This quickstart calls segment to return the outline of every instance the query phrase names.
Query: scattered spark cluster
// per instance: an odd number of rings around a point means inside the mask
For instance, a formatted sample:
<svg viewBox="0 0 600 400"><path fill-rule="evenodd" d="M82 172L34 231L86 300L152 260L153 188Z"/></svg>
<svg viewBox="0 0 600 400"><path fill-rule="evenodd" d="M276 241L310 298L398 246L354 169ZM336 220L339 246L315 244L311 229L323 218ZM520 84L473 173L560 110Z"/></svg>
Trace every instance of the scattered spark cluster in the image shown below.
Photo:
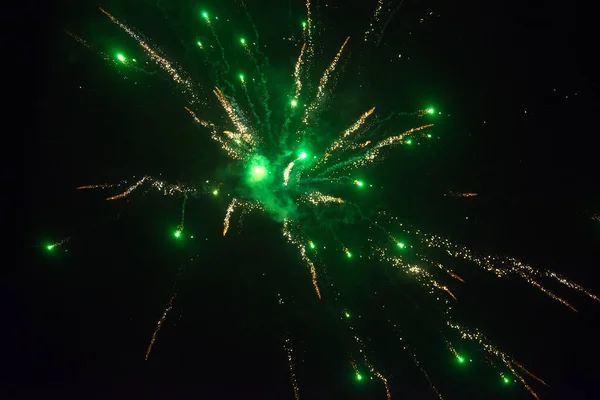
<svg viewBox="0 0 600 400"><path fill-rule="evenodd" d="M205 89L142 35L103 9L102 13L139 45L139 61L144 57L164 73L186 98L188 104L182 105L196 125L208 134L243 172L235 186L226 188L219 183L208 182L202 190L192 186L176 185L146 176L131 182L81 186L77 189L119 189L106 200L122 199L143 188L183 199L180 222L173 236L179 238L184 232L185 210L187 197L203 194L218 196L223 192L231 196L223 223L223 237L229 232L233 214L257 211L281 223L283 237L297 249L318 298L338 305L359 356L348 359L358 382L370 376L381 382L387 400L392 398L393 384L371 360L365 335L352 321L352 312L337 301L341 289L333 281L320 286L319 250L328 248L349 260L358 257L368 263L379 263L406 276L443 305L443 317L447 331L456 333L454 339L446 338L447 353L463 365L467 359L455 350L457 341L472 341L488 356L498 361L511 373L500 372L503 382L519 381L536 399L536 393L525 378L544 382L495 345L481 332L456 322L452 312L464 280L453 268L459 268L462 263L442 263L436 252L478 267L500 278L510 276L522 279L554 300L575 311L574 306L545 286L544 280L552 280L600 302L598 297L576 284L550 271L538 270L516 259L481 254L443 238L408 227L384 212L368 216L354 202L340 194L371 187L361 177L360 170L383 160L390 148L430 139L436 110L429 108L404 115L415 119L414 126L398 130L389 116L376 115L376 104L366 105L364 111L339 129L337 138L326 136L317 129L326 105L331 105L334 95L332 82L339 77L338 65L344 57L344 50L354 43L349 36L340 44L337 53L330 55L317 83L308 80L315 66L317 36L310 0L305 0L306 18L298 28L301 38L296 41L297 60L291 72L286 103L273 106L266 82L265 59L257 40L239 38L240 52L251 61L252 70L236 74L231 71L212 11L200 11L196 23L211 36L204 41L190 40L191 45L215 66L216 75L213 87ZM377 45L390 19L396 11L387 1L378 0L363 38L365 43ZM336 212L351 223L360 225L362 243L347 243L323 215L328 212ZM390 328L439 398L442 394L398 328L399 323L388 320ZM129 66L136 72L137 59L120 53L110 57L94 48L78 36L68 33L78 42L101 55L105 60ZM291 339L286 337L284 344L295 400L300 398ZM178 292L176 287L157 324L146 353L147 359ZM321 235L306 223L308 218L320 223L330 235L326 246L318 246ZM215 104L221 107L221 115L210 115L202 108L208 104ZM283 114L283 126L273 124L272 113ZM473 197L478 193L450 193L446 196ZM48 250L65 243L66 239L48 246ZM318 143L327 138L328 145L320 149ZM237 85L230 80L237 75Z"/></svg>

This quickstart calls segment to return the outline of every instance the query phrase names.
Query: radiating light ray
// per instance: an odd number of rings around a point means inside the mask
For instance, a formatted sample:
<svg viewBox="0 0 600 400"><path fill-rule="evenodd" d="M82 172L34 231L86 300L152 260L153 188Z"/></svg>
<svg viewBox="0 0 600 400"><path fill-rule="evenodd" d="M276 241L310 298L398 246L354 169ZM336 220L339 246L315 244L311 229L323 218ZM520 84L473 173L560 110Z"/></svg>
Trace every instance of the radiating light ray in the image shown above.
<svg viewBox="0 0 600 400"><path fill-rule="evenodd" d="M199 102L202 100L198 97L196 89L197 87L184 71L179 69L174 63L159 55L157 50L153 49L140 35L134 32L131 28L120 22L113 16L101 8L99 8L109 19L123 30L141 46L155 63L168 74L174 82L180 86L189 97L190 102L193 103Z"/></svg>
<svg viewBox="0 0 600 400"><path fill-rule="evenodd" d="M312 283L316 293L319 299L321 299L321 293L318 285L317 278L316 268L314 264L311 259L307 256L306 248L302 242L293 234L289 226L293 224L288 220L284 218L283 225L283 235L288 241L296 246L300 252L302 260L306 263L309 268L311 275Z"/></svg>
<svg viewBox="0 0 600 400"><path fill-rule="evenodd" d="M239 160L243 159L243 149L231 147L229 140L226 140L218 135L216 126L212 123L204 120L199 119L194 112L187 107L184 107L192 117L196 123L210 130L211 132L211 138L220 144L222 149L227 152L227 153L232 159ZM227 131L224 131L224 133L227 137ZM237 139L233 138L234 142Z"/></svg>
<svg viewBox="0 0 600 400"><path fill-rule="evenodd" d="M308 47L308 56L311 57L314 55L313 29L313 24L311 6L311 0L306 0L305 4L307 13L306 28L305 30L307 39Z"/></svg>
<svg viewBox="0 0 600 400"><path fill-rule="evenodd" d="M379 23L380 23L380 16L383 10L384 6L385 0L377 0L376 6L374 11L373 14L371 22L369 24L369 28L365 31L364 36L364 42L368 41L368 39L369 35L373 33L375 29L375 25Z"/></svg>
<svg viewBox="0 0 600 400"><path fill-rule="evenodd" d="M536 276L541 277L548 276L553 278L570 289L579 291L599 302L599 298L579 285L560 277L555 273L548 271L543 272L532 267L514 258L503 258L489 255L487 256L480 256L468 248L454 244L448 240L435 235L429 235L422 238L427 246L440 248L445 250L451 256L471 261L485 270L493 273L498 277L502 277L508 275L517 275L550 297L575 311L577 311L571 304L564 299L554 294L532 277Z"/></svg>
<svg viewBox="0 0 600 400"><path fill-rule="evenodd" d="M350 323L348 318L346 318L346 322L355 342L356 342L359 347L359 352L362 357L364 364L372 375L376 377L383 383L385 390L386 396L386 400L391 400L391 392L389 388L388 380L371 362L367 356L367 349L362 338L357 334L354 326ZM356 373L359 374L358 370L355 363L351 362Z"/></svg>
<svg viewBox="0 0 600 400"><path fill-rule="evenodd" d="M171 295L170 296L166 307L158 321L153 333L145 355L145 359L148 360L155 342L158 334L162 327L170 311L172 310L174 301L176 298L178 291L178 283L182 275L183 271L183 267L179 269L179 270L175 278Z"/></svg>
<svg viewBox="0 0 600 400"><path fill-rule="evenodd" d="M384 261L393 266L398 267L405 272L415 277L424 287L429 289L432 295L432 287L436 289L444 291L448 294L455 300L457 300L456 296L452 292L448 287L438 282L433 276L433 275L422 267L414 264L407 263L400 257L394 256L390 256L385 248L377 248L376 251L379 254L380 260Z"/></svg>
<svg viewBox="0 0 600 400"><path fill-rule="evenodd" d="M126 197L127 196L134 191L147 180L151 177L145 176L139 180L131 186L124 191L124 192L114 196L109 197L105 200L114 200Z"/></svg>
<svg viewBox="0 0 600 400"><path fill-rule="evenodd" d="M221 58L222 63L222 71L219 75L221 80L223 80L223 75L228 73L230 69L230 66L226 57L225 56L225 50L217 34L211 21L210 17L207 12L203 12L203 18L210 30L214 39L217 44Z"/></svg>
<svg viewBox="0 0 600 400"><path fill-rule="evenodd" d="M539 398L537 394L530 386L523 376L516 371L512 365L511 361L506 360L502 359L505 363L505 364L509 369L512 372L531 395L538 400L539 400Z"/></svg>
<svg viewBox="0 0 600 400"><path fill-rule="evenodd" d="M403 343L403 349L411 358L416 367L422 372L426 379L429 384L430 388L434 391L440 400L445 400L438 388L434 384L426 370L421 365L415 353L402 337L403 336L400 331L396 324L392 323L388 318L388 323L392 326L393 330L396 334L399 341Z"/></svg>
<svg viewBox="0 0 600 400"><path fill-rule="evenodd" d="M165 195L169 195L194 193L196 192L195 188L182 185L169 184L163 181L155 179L149 176L144 176L133 184L128 187L125 191L119 194L106 198L106 200L114 200L126 197L144 184L149 184L151 188L157 190ZM78 187L75 189L95 189L97 188L104 189L121 186L128 183L127 181L123 181L117 184L110 184L88 185Z"/></svg>
<svg viewBox="0 0 600 400"><path fill-rule="evenodd" d="M439 262L433 261L422 255L419 257L426 263L433 266L437 266L439 269L443 271L449 275L453 278L463 283L465 283L464 279L462 278L456 273L446 267L446 266Z"/></svg>
<svg viewBox="0 0 600 400"><path fill-rule="evenodd" d="M301 75L300 77L303 60L303 57L306 46L306 42L302 46L301 50L294 68L294 77L296 89L295 94L295 98L296 102L299 97L300 97L302 86Z"/></svg>
<svg viewBox="0 0 600 400"><path fill-rule="evenodd" d="M248 201L237 198L233 198L228 207L225 215L224 222L223 236L226 236L230 226L230 222L231 216L236 209L236 208L240 208L242 212L247 211L247 212L256 211L264 211L262 205L256 202Z"/></svg>
<svg viewBox="0 0 600 400"><path fill-rule="evenodd" d="M184 198L182 204L181 213L181 217L180 222L177 228L178 233L179 232L183 232L184 228L185 220L185 211L186 205L188 198L187 194L184 194Z"/></svg>
<svg viewBox="0 0 600 400"><path fill-rule="evenodd" d="M293 357L293 347L291 339L287 335L284 340L284 348L286 353L286 357L288 362L288 367L294 393L294 400L300 400L300 393L295 371L295 365Z"/></svg>
<svg viewBox="0 0 600 400"><path fill-rule="evenodd" d="M79 36L71 32L67 31L64 32L76 41L83 46L99 55L104 61L110 62L114 65L118 64L113 57L111 57L107 54L97 49L89 43Z"/></svg>
<svg viewBox="0 0 600 400"><path fill-rule="evenodd" d="M328 82L338 63L344 49L350 38L349 35L343 43L333 60L323 74L320 80L315 100L307 107L303 121L304 125L308 125L309 115L316 111L319 107L322 101L325 94L325 89Z"/></svg>
<svg viewBox="0 0 600 400"><path fill-rule="evenodd" d="M239 113L232 105L219 88L214 88L213 92L218 99L221 104L223 108L238 131L243 134L249 130L247 126L243 122L243 120Z"/></svg>
<svg viewBox="0 0 600 400"><path fill-rule="evenodd" d="M284 171L283 176L283 184L287 186L288 184L291 171L294 166L295 163L293 162L294 161L290 162Z"/></svg>
<svg viewBox="0 0 600 400"><path fill-rule="evenodd" d="M554 279L565 286L573 290L579 291L594 300L600 302L600 297L590 292L584 288L580 285L567 279L552 271L547 270L542 272L538 271L539 274L543 274L545 276L550 277Z"/></svg>
<svg viewBox="0 0 600 400"><path fill-rule="evenodd" d="M327 176L333 172L343 169L347 170L352 169L362 168L367 166L382 158L381 149L387 147L397 145L404 143L406 138L416 133L420 132L433 126L433 124L428 124L419 127L413 128L398 135L389 137L380 141L371 148L366 150L364 153L350 158L345 161L342 161L328 168L319 174L319 176Z"/></svg>
<svg viewBox="0 0 600 400"><path fill-rule="evenodd" d="M260 130L262 126L261 120L257 113L256 108L248 90L247 86L245 82L246 81L242 81L242 85L243 89L246 99L247 103L250 107L250 111L258 128Z"/></svg>
<svg viewBox="0 0 600 400"><path fill-rule="evenodd" d="M562 298L556 295L548 289L546 288L538 282L522 272L519 273L527 282L536 287L541 291L548 296L564 305L574 311L578 313L578 310L574 308L571 304Z"/></svg>
<svg viewBox="0 0 600 400"><path fill-rule="evenodd" d="M382 40L384 36L385 31L390 22L392 21L395 15L403 5L405 0L401 0L390 14L380 31L375 45L378 47L381 43Z"/></svg>
<svg viewBox="0 0 600 400"><path fill-rule="evenodd" d="M239 201L235 198L233 198L229 206L228 206L224 220L224 224L223 235L224 237L226 235L229 229L231 216L235 209Z"/></svg>
<svg viewBox="0 0 600 400"><path fill-rule="evenodd" d="M68 242L71 238L72 237L67 237L51 244L45 246L47 250L52 250L58 247L63 245Z"/></svg>
<svg viewBox="0 0 600 400"><path fill-rule="evenodd" d="M109 183L103 184L87 185L76 187L76 190L91 189L105 189L123 185L124 184L126 184L126 181L121 181L121 182L114 184L107 184Z"/></svg>
<svg viewBox="0 0 600 400"><path fill-rule="evenodd" d="M320 192L315 191L305 195L300 198L301 201L310 203L316 206L323 204L332 203L336 203L340 204L346 202L341 198L332 196L324 194Z"/></svg>
<svg viewBox="0 0 600 400"><path fill-rule="evenodd" d="M484 335L477 331L472 331L458 324L451 322L449 319L446 324L453 329L458 331L463 339L471 340L479 344L488 354L496 357L503 362L520 381L529 393L534 397L539 400L537 393L532 389L524 378L516 371L512 365L515 361L510 356L493 345Z"/></svg>
<svg viewBox="0 0 600 400"><path fill-rule="evenodd" d="M515 365L528 375L539 382L549 387L549 385L544 381L540 378L535 375L529 371L515 360L511 360L511 364Z"/></svg>
<svg viewBox="0 0 600 400"><path fill-rule="evenodd" d="M374 111L376 107L373 107L361 115L359 119L342 134L339 139L338 139L325 151L325 155L319 160L316 166L318 166L330 156L333 151L342 149L346 143L346 139L363 125L365 121Z"/></svg>
<svg viewBox="0 0 600 400"><path fill-rule="evenodd" d="M477 197L478 195L478 193L472 193L474 192L468 193L469 192L463 193L461 193L453 192L452 191L445 194L444 195L444 196L457 197L465 197L463 198Z"/></svg>

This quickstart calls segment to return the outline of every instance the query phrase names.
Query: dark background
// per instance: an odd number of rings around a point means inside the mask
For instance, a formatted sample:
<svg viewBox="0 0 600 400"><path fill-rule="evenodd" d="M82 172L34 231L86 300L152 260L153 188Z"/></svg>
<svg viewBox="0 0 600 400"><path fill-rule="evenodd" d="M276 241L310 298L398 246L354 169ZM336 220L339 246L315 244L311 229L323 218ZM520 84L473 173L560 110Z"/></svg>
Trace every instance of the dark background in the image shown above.
<svg viewBox="0 0 600 400"><path fill-rule="evenodd" d="M7 398L234 398L293 398L283 340L286 331L294 343L296 370L302 398L385 398L378 381L355 382L348 360L352 346L333 306L318 302L295 249L284 243L277 224L259 216L249 217L224 240L220 235L226 199L203 197L189 201L185 227L195 238L174 242L171 233L179 221L181 201L153 193L113 203L103 201L105 193L74 191L75 186L160 174L170 181L203 182L227 162L207 136L192 125L180 99L158 76L122 72L64 34L71 30L106 52L116 42L133 44L91 4L63 2L35 7L24 37L28 75L18 97L27 111L16 131L23 139L23 187L16 217L25 240L15 264L17 274L6 281L3 322L5 367L0 384ZM599 294L600 278L597 268L600 223L590 218L599 212L596 120L600 106L593 20L582 3L514 2L406 2L387 27L382 44L358 79L369 87L356 95L350 83L339 83L338 108L357 111L339 117L344 124L373 104L408 111L433 105L440 111L433 143L399 151L365 177L384 189L373 190L364 202L386 208L410 223L485 252L515 256L538 267L554 269ZM475 275L458 295L469 325L480 326L498 345L551 385L550 389L531 381L543 399L593 399L599 374L597 330L599 304L579 294L562 290L580 312L576 314L516 279L499 281ZM437 336L418 327L415 349L432 379L447 399L528 398L520 384L501 385L497 370L484 365L482 354L472 351L473 365L457 366ZM162 6L169 18L165 20L157 2L111 2L101 6L157 41L170 56L199 73L192 54L180 42L192 4ZM437 398L394 338L376 339L390 330L367 324L363 336L372 338L373 362L389 377L393 398ZM345 36L362 30L375 3L320 3L325 46L323 60L328 60ZM247 2L263 41L276 48L303 17L302 2ZM185 264L176 300L148 362L143 358L150 336L172 292L174 279ZM296 60L297 52L286 47L272 56L272 65ZM41 245L70 236L70 242L50 253ZM466 199L443 196L447 191L480 193L477 198ZM378 312L367 302L355 309L374 318ZM407 285L388 289L391 302L396 290L411 293ZM361 54L351 49L350 59L341 76ZM213 6L214 14L226 13L228 5ZM403 330L412 329L407 316ZM277 305L278 292L286 305ZM393 315L401 324L404 313Z"/></svg>

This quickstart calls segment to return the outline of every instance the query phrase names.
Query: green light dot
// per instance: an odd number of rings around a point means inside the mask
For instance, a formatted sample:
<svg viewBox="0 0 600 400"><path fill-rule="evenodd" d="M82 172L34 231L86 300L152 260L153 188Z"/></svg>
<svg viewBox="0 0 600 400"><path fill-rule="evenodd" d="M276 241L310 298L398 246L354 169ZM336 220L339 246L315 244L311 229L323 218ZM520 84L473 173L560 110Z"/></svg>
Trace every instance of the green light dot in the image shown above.
<svg viewBox="0 0 600 400"><path fill-rule="evenodd" d="M463 357L459 356L457 359L460 364L461 362L461 364L465 362L465 359Z"/></svg>
<svg viewBox="0 0 600 400"><path fill-rule="evenodd" d="M182 231L179 230L175 231L174 235L177 239L178 238L181 236L181 232Z"/></svg>
<svg viewBox="0 0 600 400"><path fill-rule="evenodd" d="M299 104L298 103L296 99L292 99L290 103L291 107L295 107Z"/></svg>
<svg viewBox="0 0 600 400"><path fill-rule="evenodd" d="M246 43L245 38L240 38L240 43L243 45L247 44Z"/></svg>
<svg viewBox="0 0 600 400"><path fill-rule="evenodd" d="M238 144L242 143L241 142L241 140L239 139L235 139L235 142Z"/></svg>
<svg viewBox="0 0 600 400"><path fill-rule="evenodd" d="M302 22L302 27L305 28L306 28L307 24L307 22L305 21Z"/></svg>
<svg viewBox="0 0 600 400"><path fill-rule="evenodd" d="M314 242L310 241L309 240L309 245L311 249L315 249L316 246L315 246Z"/></svg>
<svg viewBox="0 0 600 400"><path fill-rule="evenodd" d="M430 109L427 109L427 113L430 114L432 114L436 111L432 108L428 108Z"/></svg>
<svg viewBox="0 0 600 400"><path fill-rule="evenodd" d="M195 237L192 235L189 237L192 239Z"/></svg>
<svg viewBox="0 0 600 400"><path fill-rule="evenodd" d="M398 242L397 245L399 248L404 249L406 246L404 243L400 242Z"/></svg>
<svg viewBox="0 0 600 400"><path fill-rule="evenodd" d="M504 384L508 384L510 383L510 379L508 377L504 376L503 378L503 382Z"/></svg>
<svg viewBox="0 0 600 400"><path fill-rule="evenodd" d="M412 140L410 139L409 138L406 142L406 144L410 145L411 143L412 145Z"/></svg>
<svg viewBox="0 0 600 400"><path fill-rule="evenodd" d="M54 245L48 245L47 244L46 249L50 251L51 250L54 248Z"/></svg>
<svg viewBox="0 0 600 400"><path fill-rule="evenodd" d="M362 187L363 187L364 184L365 183L359 180L355 180L354 182L357 186Z"/></svg>
<svg viewBox="0 0 600 400"><path fill-rule="evenodd" d="M203 46L202 42L198 41L197 44L200 48L203 48Z"/></svg>
<svg viewBox="0 0 600 400"><path fill-rule="evenodd" d="M298 158L301 160L305 159L306 157L307 159L307 153L305 152L301 152Z"/></svg>
<svg viewBox="0 0 600 400"><path fill-rule="evenodd" d="M243 83L244 81L244 76L245 75L241 74L240 73L239 78Z"/></svg>
<svg viewBox="0 0 600 400"><path fill-rule="evenodd" d="M350 314L347 312L344 313L344 314L346 318L350 318Z"/></svg>
<svg viewBox="0 0 600 400"><path fill-rule="evenodd" d="M120 53L116 55L117 58L120 62L125 63L126 61L126 57L122 54Z"/></svg>
<svg viewBox="0 0 600 400"><path fill-rule="evenodd" d="M360 381L363 379L361 375L362 374L356 373L356 378L359 382Z"/></svg>
<svg viewBox="0 0 600 400"><path fill-rule="evenodd" d="M431 134L427 134L427 138L432 138L432 135Z"/></svg>
<svg viewBox="0 0 600 400"><path fill-rule="evenodd" d="M208 19L209 17L208 13L205 11L203 13L202 11L202 16L204 19Z"/></svg>
<svg viewBox="0 0 600 400"><path fill-rule="evenodd" d="M213 190L212 194L216 196L217 194L218 196L218 192L219 193L217 189L216 189L214 190Z"/></svg>
<svg viewBox="0 0 600 400"><path fill-rule="evenodd" d="M347 250L345 253L346 253L347 258L352 258L352 254L351 252Z"/></svg>

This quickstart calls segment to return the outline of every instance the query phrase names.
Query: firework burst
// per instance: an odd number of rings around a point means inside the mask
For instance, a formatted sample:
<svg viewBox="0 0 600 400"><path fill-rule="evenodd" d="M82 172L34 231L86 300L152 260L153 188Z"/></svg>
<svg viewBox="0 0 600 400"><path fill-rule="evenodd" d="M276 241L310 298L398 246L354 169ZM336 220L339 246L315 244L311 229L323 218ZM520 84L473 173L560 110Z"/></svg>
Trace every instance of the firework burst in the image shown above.
<svg viewBox="0 0 600 400"><path fill-rule="evenodd" d="M350 319L350 311L341 305L338 295L341 290L332 282L322 286L317 238L323 225L329 235L330 249L349 259L359 255L367 263L381 263L407 276L427 293L441 300L448 353L461 362L464 358L456 349L456 340L475 342L488 357L508 370L534 398L539 398L527 379L545 383L493 343L481 332L456 321L452 312L458 298L456 291L466 280L434 254L437 250L453 259L461 259L498 277L513 276L523 280L552 299L573 310L574 305L547 287L546 281L553 281L579 292L596 301L600 299L580 286L552 272L539 270L516 259L480 254L441 237L407 226L385 212L366 213L346 195L348 188L361 191L365 186L358 171L382 161L392 148L428 140L432 137L434 109L426 109L407 114L415 124L402 130L396 129L390 116L376 114L378 104L366 104L363 111L338 129L339 135L323 134L318 128L326 106L331 103L340 67L353 43L353 38L347 37L339 42L337 51L328 55L317 48L317 31L311 1L305 1L306 18L294 43L296 52L285 103L274 105L267 81L266 60L258 43L258 33L255 40L240 38L240 53L249 60L253 70L246 74L233 74L217 26L218 18L208 11L199 11L198 22L210 39L194 43L215 72L213 86L206 88L196 83L188 73L140 33L104 9L99 10L125 34L138 43L140 53L148 61L142 65L153 65L180 90L188 103L180 105L195 124L216 142L242 172L238 181L227 188L232 198L225 212L222 232L225 237L231 229L232 216L239 213L259 212L281 223L284 239L297 248L316 296L339 307L341 318L345 320L358 354L348 359L359 380L368 374L383 384L382 397L392 398L393 387L381 366L376 366L369 355L368 345ZM145 176L130 182L82 186L77 189L120 189L106 200L120 200L143 188L183 198L181 217L176 236L184 230L186 201L188 197L225 190L222 183L209 181L202 190L191 186L177 185ZM378 44L386 26L382 18L398 10L385 1L376 1L369 26L357 40L361 45ZM327 213L334 213L349 223L361 224L363 243L349 243L333 224L322 223ZM286 338L284 346L289 365L294 397L300 399L291 339ZM405 349L439 398L444 396L408 344ZM120 54L112 58L105 53L98 53L113 64L126 64L135 72L142 63ZM173 306L175 291L159 320L146 353L148 358L158 333ZM327 59L326 66L319 71L317 80L312 79L321 55ZM208 104L218 105L221 111L217 116L205 111ZM477 193L451 193L447 196L476 197ZM76 41L95 51L86 41L70 33ZM397 324L389 319L390 331L398 334ZM274 123L276 115L282 117L280 123ZM244 15L248 16L245 5L241 3ZM455 339L448 339L453 331Z"/></svg>

